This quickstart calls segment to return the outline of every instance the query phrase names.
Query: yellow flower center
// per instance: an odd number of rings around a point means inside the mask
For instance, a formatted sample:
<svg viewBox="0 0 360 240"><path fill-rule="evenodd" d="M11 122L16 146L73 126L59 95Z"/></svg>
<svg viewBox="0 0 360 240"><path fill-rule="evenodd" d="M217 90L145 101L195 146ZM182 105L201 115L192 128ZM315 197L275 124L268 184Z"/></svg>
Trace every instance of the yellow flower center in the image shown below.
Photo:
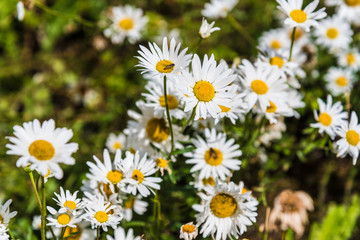
<svg viewBox="0 0 360 240"><path fill-rule="evenodd" d="M134 206L135 198L131 197L130 199L126 201L124 205L125 205L125 208L130 209L132 209Z"/></svg>
<svg viewBox="0 0 360 240"><path fill-rule="evenodd" d="M123 176L123 173L121 171L117 170L111 170L113 171L109 171L107 175L107 179L113 184L117 184L118 183L122 180Z"/></svg>
<svg viewBox="0 0 360 240"><path fill-rule="evenodd" d="M169 60L163 60L159 61L156 65L156 70L162 73L168 73L172 72L175 66L175 64Z"/></svg>
<svg viewBox="0 0 360 240"><path fill-rule="evenodd" d="M222 112L228 112L232 109L224 106L219 105L220 108Z"/></svg>
<svg viewBox="0 0 360 240"><path fill-rule="evenodd" d="M280 49L281 48L281 44L280 41L275 40L271 42L270 47L274 49Z"/></svg>
<svg viewBox="0 0 360 240"><path fill-rule="evenodd" d="M282 58L275 56L276 57L272 57L270 60L270 64L273 65L275 65L279 67L280 68L283 66L284 62Z"/></svg>
<svg viewBox="0 0 360 240"><path fill-rule="evenodd" d="M185 232L189 234L193 232L194 232L195 228L195 227L194 225L186 224L187 225L183 225L182 228L182 232L186 233Z"/></svg>
<svg viewBox="0 0 360 240"><path fill-rule="evenodd" d="M202 81L198 81L193 88L193 91L196 97L199 101L208 102L212 100L214 98L215 94L215 90L212 84L206 81L200 80Z"/></svg>
<svg viewBox="0 0 360 240"><path fill-rule="evenodd" d="M232 196L224 193L220 193L220 194L215 195L212 199L210 203L210 209L215 216L219 218L225 218L229 217L233 215L237 208L237 204L235 198Z"/></svg>
<svg viewBox="0 0 360 240"><path fill-rule="evenodd" d="M167 97L168 105L169 109L176 109L178 106L178 101L176 97L172 95L168 94L167 93ZM159 102L161 106L165 108L166 106L165 100L165 96L163 95L159 98Z"/></svg>
<svg viewBox="0 0 360 240"><path fill-rule="evenodd" d="M298 23L302 23L306 21L307 19L307 14L303 11L299 9L295 9L297 10L294 10L290 12L290 16L294 21Z"/></svg>
<svg viewBox="0 0 360 240"><path fill-rule="evenodd" d="M33 142L32 142L28 149L29 153L33 156L38 160L44 161L49 160L55 155L55 149L51 143L45 140L37 140Z"/></svg>
<svg viewBox="0 0 360 240"><path fill-rule="evenodd" d="M211 148L207 150L204 155L204 158L207 164L214 166L217 166L221 164L223 160L223 155L221 151L215 148Z"/></svg>
<svg viewBox="0 0 360 240"><path fill-rule="evenodd" d="M67 226L64 233L63 238L69 240L79 240L81 236L81 229L77 227L73 228L72 228L68 226Z"/></svg>
<svg viewBox="0 0 360 240"><path fill-rule="evenodd" d="M326 126L330 126L332 122L332 119L330 115L324 112L325 113L321 113L319 116L319 117L318 121L323 125Z"/></svg>
<svg viewBox="0 0 360 240"><path fill-rule="evenodd" d="M355 62L355 58L354 54L350 53L348 55L347 53L346 60L347 58L347 62L349 65L353 65Z"/></svg>
<svg viewBox="0 0 360 240"><path fill-rule="evenodd" d="M206 185L204 186L208 185L215 186L215 182L214 178L210 177L208 178L203 178L202 181L203 185Z"/></svg>
<svg viewBox="0 0 360 240"><path fill-rule="evenodd" d="M151 141L159 143L165 140L169 137L169 133L170 131L166 124L165 119L161 118L153 118L149 120L146 126L146 132L148 137Z"/></svg>
<svg viewBox="0 0 360 240"><path fill-rule="evenodd" d="M168 161L162 158L157 158L155 161L157 166L161 168L166 168L168 165Z"/></svg>
<svg viewBox="0 0 360 240"><path fill-rule="evenodd" d="M98 185L98 190L104 194L109 197L109 195L110 197L113 193L110 187L110 183L106 183L106 184L102 182ZM116 189L116 184L115 187Z"/></svg>
<svg viewBox="0 0 360 240"><path fill-rule="evenodd" d="M134 26L134 21L130 18L124 18L118 22L118 26L123 29L127 31L132 29Z"/></svg>
<svg viewBox="0 0 360 240"><path fill-rule="evenodd" d="M336 39L339 33L337 29L335 28L329 28L326 33L327 37L331 39Z"/></svg>
<svg viewBox="0 0 360 240"><path fill-rule="evenodd" d="M64 207L67 207L72 210L76 209L77 206L75 202L73 201L68 201L70 200L66 201L64 204Z"/></svg>
<svg viewBox="0 0 360 240"><path fill-rule="evenodd" d="M57 222L62 225L66 225L70 222L70 218L69 215L65 214L62 214L57 217Z"/></svg>
<svg viewBox="0 0 360 240"><path fill-rule="evenodd" d="M266 112L268 113L272 113L276 112L277 108L277 106L271 101L269 101L270 105L270 106L267 107Z"/></svg>
<svg viewBox="0 0 360 240"><path fill-rule="evenodd" d="M136 180L137 181L139 182L137 183L142 183L144 179L144 176L142 172L136 169L134 169L132 175L132 179Z"/></svg>
<svg viewBox="0 0 360 240"><path fill-rule="evenodd" d="M122 148L122 144L119 142L115 142L113 145L113 149L117 149L115 150L120 149Z"/></svg>
<svg viewBox="0 0 360 240"><path fill-rule="evenodd" d="M360 5L360 0L344 0L345 4L351 7L357 7L355 6Z"/></svg>
<svg viewBox="0 0 360 240"><path fill-rule="evenodd" d="M344 87L348 85L348 83L347 79L343 76L340 77L336 79L336 84L342 87Z"/></svg>
<svg viewBox="0 0 360 240"><path fill-rule="evenodd" d="M355 131L354 130L351 130L347 131L346 135L346 139L350 145L355 146L359 143L360 139L360 138L359 134Z"/></svg>
<svg viewBox="0 0 360 240"><path fill-rule="evenodd" d="M261 95L266 94L268 90L268 86L267 85L264 81L260 80L255 80L251 82L251 88L256 94Z"/></svg>
<svg viewBox="0 0 360 240"><path fill-rule="evenodd" d="M241 194L243 194L249 191L244 187L243 188L241 192Z"/></svg>
<svg viewBox="0 0 360 240"><path fill-rule="evenodd" d="M101 223L107 222L109 217L108 218L108 214L106 212L102 211L97 211L94 216L97 221Z"/></svg>

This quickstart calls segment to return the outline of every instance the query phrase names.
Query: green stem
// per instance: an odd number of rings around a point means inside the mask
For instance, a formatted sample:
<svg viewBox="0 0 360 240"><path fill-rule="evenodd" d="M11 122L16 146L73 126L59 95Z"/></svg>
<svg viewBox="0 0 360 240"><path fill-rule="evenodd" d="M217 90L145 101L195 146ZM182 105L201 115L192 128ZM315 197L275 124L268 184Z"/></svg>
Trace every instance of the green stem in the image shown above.
<svg viewBox="0 0 360 240"><path fill-rule="evenodd" d="M100 229L98 225L97 228L97 232L96 230L97 234L97 240L101 239L99 238L100 236Z"/></svg>
<svg viewBox="0 0 360 240"><path fill-rule="evenodd" d="M43 176L41 176L41 184L42 200L41 217L41 239L44 240L46 239L46 216L47 212L46 207L46 197L45 184L45 180Z"/></svg>
<svg viewBox="0 0 360 240"><path fill-rule="evenodd" d="M54 240L55 238L56 240L56 237L52 228L53 227L49 227L50 232Z"/></svg>
<svg viewBox="0 0 360 240"><path fill-rule="evenodd" d="M203 40L201 36L200 37L197 43L194 48L193 52L196 53L196 52L202 41Z"/></svg>
<svg viewBox="0 0 360 240"><path fill-rule="evenodd" d="M40 212L42 208L42 204L37 190L37 187L34 180L33 172L31 171L30 170L29 174L32 184L37 200L39 205L40 210Z"/></svg>
<svg viewBox="0 0 360 240"><path fill-rule="evenodd" d="M8 228L8 232L11 238L11 239L16 240L11 231L10 232L10 228Z"/></svg>
<svg viewBox="0 0 360 240"><path fill-rule="evenodd" d="M182 130L183 133L187 127L193 122L194 118L195 118L197 105L193 108L191 115L187 121L186 122Z"/></svg>
<svg viewBox="0 0 360 240"><path fill-rule="evenodd" d="M227 18L230 23L245 39L251 46L256 46L256 43L247 31L236 19L231 13L228 13L227 16Z"/></svg>
<svg viewBox="0 0 360 240"><path fill-rule="evenodd" d="M166 111L167 119L169 124L171 139L171 150L167 158L168 159L170 159L173 151L174 151L174 138L172 124L171 117L168 104L167 91L167 85L166 87L167 79L165 75L164 78L164 95Z"/></svg>
<svg viewBox="0 0 360 240"><path fill-rule="evenodd" d="M61 234L59 236L59 240L62 240L66 229L66 227L63 227L61 231Z"/></svg>
<svg viewBox="0 0 360 240"><path fill-rule="evenodd" d="M292 52L295 39L296 27L294 27L292 32L291 43L289 57L288 61L291 61L292 56Z"/></svg>

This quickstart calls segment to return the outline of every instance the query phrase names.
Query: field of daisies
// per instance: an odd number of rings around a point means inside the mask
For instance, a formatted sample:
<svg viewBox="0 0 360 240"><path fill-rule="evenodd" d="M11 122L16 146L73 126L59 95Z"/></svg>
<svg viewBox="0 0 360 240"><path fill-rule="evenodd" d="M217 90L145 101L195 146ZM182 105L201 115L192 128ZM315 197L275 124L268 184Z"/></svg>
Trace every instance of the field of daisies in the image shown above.
<svg viewBox="0 0 360 240"><path fill-rule="evenodd" d="M133 1L97 0L80 1L66 0L7 0L0 3L0 240L170 240L181 239L236 240L343 240L360 238L360 192L358 164L360 145L360 0L137 0Z"/></svg>

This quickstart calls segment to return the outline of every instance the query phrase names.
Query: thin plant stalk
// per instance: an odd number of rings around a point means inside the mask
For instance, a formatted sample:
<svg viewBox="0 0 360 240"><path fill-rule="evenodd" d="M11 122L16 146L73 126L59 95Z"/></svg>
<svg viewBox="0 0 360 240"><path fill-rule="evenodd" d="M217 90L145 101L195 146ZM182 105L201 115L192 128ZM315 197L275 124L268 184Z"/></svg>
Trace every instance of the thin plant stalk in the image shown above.
<svg viewBox="0 0 360 240"><path fill-rule="evenodd" d="M8 232L11 238L11 239L16 240L11 231L10 232L10 228L8 228Z"/></svg>
<svg viewBox="0 0 360 240"><path fill-rule="evenodd" d="M37 187L34 180L33 172L31 170L29 173L29 176L31 180L34 191L39 205L40 210L40 212L42 208L42 204L37 190Z"/></svg>
<svg viewBox="0 0 360 240"><path fill-rule="evenodd" d="M174 151L174 140L172 124L171 117L168 104L167 91L167 84L166 86L167 79L165 75L164 78L164 95L166 111L166 114L169 125L171 140L171 150L168 156L168 159L170 159L173 151Z"/></svg>
<svg viewBox="0 0 360 240"><path fill-rule="evenodd" d="M97 235L97 240L101 239L99 238L100 236L100 229L98 225L97 227L97 231L96 229Z"/></svg>
<svg viewBox="0 0 360 240"><path fill-rule="evenodd" d="M292 32L291 43L289 57L288 61L291 61L292 56L292 52L295 39L296 27L294 27Z"/></svg>
<svg viewBox="0 0 360 240"><path fill-rule="evenodd" d="M59 237L59 240L62 240L64 236L66 229L66 227L63 227L61 231L61 233Z"/></svg>
<svg viewBox="0 0 360 240"><path fill-rule="evenodd" d="M252 37L250 35L247 31L235 17L230 13L228 13L227 16L227 18L230 23L245 39L251 46L255 46L256 44Z"/></svg>
<svg viewBox="0 0 360 240"><path fill-rule="evenodd" d="M41 217L41 239L44 240L46 239L46 216L47 212L46 207L46 198L45 183L45 179L42 175L41 177L41 184L42 200Z"/></svg>
<svg viewBox="0 0 360 240"><path fill-rule="evenodd" d="M186 122L182 130L183 133L187 127L193 122L194 118L195 118L197 105L193 108L191 115L187 121Z"/></svg>
<svg viewBox="0 0 360 240"><path fill-rule="evenodd" d="M198 42L197 40L197 43L194 48L193 51L193 52L197 53L196 52L200 45L203 39L200 35Z"/></svg>

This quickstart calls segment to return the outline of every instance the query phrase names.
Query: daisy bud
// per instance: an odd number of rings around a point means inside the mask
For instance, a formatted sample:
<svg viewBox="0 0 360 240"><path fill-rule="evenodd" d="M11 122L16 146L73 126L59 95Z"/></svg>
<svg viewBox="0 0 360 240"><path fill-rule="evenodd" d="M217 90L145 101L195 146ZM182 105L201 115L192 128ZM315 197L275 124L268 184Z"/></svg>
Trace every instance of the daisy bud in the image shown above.
<svg viewBox="0 0 360 240"><path fill-rule="evenodd" d="M220 28L218 27L213 27L215 23L215 21L214 21L210 24L208 24L207 20L204 18L203 18L201 27L200 28L199 32L200 36L204 39L210 37L210 36L212 32L220 30Z"/></svg>

